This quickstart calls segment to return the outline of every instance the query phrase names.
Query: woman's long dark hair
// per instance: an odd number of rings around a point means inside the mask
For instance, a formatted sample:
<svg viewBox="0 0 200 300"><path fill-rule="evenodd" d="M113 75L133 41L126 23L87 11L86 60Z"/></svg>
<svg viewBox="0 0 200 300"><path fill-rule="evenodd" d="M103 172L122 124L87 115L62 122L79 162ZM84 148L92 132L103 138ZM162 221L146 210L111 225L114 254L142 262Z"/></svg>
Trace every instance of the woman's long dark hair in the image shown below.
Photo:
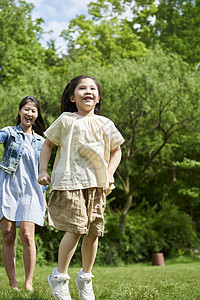
<svg viewBox="0 0 200 300"><path fill-rule="evenodd" d="M32 102L36 105L38 113L38 116L34 123L32 127L35 132L40 135L43 136L43 132L46 130L46 126L45 126L43 118L41 114L41 110L39 101L34 97L32 96L26 96L26 97L22 99L22 100L19 104L19 111L21 111L22 107L27 104L27 103ZM16 119L16 120L18 126L21 122L21 119L19 113Z"/></svg>
<svg viewBox="0 0 200 300"><path fill-rule="evenodd" d="M81 75L72 79L66 86L62 95L61 100L61 112L77 112L78 110L75 102L71 102L70 97L74 95L74 92L77 86L82 79L89 78L93 80L97 87L99 95L99 101L96 105L94 111L95 114L100 115L100 109L102 101L102 95L101 88L99 84L96 80L96 79L90 76L86 75Z"/></svg>

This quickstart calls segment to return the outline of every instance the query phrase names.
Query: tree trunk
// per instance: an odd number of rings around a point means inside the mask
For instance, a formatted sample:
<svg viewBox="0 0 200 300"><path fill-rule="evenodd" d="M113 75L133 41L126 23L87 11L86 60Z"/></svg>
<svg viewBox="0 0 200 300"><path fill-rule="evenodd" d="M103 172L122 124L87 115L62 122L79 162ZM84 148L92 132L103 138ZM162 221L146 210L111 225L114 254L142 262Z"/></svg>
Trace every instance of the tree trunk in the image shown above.
<svg viewBox="0 0 200 300"><path fill-rule="evenodd" d="M126 198L126 202L124 207L122 211L122 213L120 219L120 230L122 234L122 236L125 232L125 219L128 212L132 204L133 200L133 196L132 194L128 194Z"/></svg>

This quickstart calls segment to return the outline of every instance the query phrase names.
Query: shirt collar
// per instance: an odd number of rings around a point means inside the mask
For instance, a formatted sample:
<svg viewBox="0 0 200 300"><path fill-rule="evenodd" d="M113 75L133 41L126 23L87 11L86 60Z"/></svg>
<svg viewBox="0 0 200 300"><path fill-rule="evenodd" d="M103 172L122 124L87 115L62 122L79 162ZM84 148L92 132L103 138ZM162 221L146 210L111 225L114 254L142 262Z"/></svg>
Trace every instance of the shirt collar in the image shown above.
<svg viewBox="0 0 200 300"><path fill-rule="evenodd" d="M21 124L20 124L16 126L16 130L19 132L24 134L23 130L22 129ZM34 132L34 131L32 128L33 133L33 137L36 139L40 140L41 138L41 136Z"/></svg>

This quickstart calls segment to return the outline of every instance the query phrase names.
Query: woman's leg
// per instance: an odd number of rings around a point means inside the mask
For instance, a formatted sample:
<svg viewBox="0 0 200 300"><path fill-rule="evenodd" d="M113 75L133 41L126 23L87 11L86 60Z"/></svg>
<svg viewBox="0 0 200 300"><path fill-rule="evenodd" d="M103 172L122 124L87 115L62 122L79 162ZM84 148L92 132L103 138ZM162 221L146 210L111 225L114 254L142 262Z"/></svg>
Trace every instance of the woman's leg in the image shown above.
<svg viewBox="0 0 200 300"><path fill-rule="evenodd" d="M34 237L35 231L35 224L31 222L27 222L23 221L24 222L20 222L20 236L22 241L23 247L23 258L25 270L25 287L28 291L33 289L33 285L32 281L35 268L36 260L36 249Z"/></svg>
<svg viewBox="0 0 200 300"><path fill-rule="evenodd" d="M68 272L68 270L69 264L73 256L77 246L78 242L80 238L80 234L74 233L66 232L62 239L60 243L58 255L58 270L60 273L67 274Z"/></svg>
<svg viewBox="0 0 200 300"><path fill-rule="evenodd" d="M81 250L82 254L82 258L83 272L88 273L90 273L92 270L95 260L97 252L98 246L98 237L92 234L89 234L83 238L83 241Z"/></svg>
<svg viewBox="0 0 200 300"><path fill-rule="evenodd" d="M9 279L10 286L14 288L17 288L18 286L17 282L15 278L15 261L14 244L16 236L16 226L15 222L10 221L5 218L4 217L1 221L1 228L3 240L2 248L3 262L4 260L5 269Z"/></svg>

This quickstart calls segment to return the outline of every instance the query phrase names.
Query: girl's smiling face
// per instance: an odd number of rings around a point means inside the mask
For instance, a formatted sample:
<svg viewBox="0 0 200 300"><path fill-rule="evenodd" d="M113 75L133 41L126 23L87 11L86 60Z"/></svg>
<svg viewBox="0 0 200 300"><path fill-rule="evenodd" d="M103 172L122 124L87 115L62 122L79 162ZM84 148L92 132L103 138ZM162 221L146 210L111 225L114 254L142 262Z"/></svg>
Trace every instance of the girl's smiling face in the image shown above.
<svg viewBox="0 0 200 300"><path fill-rule="evenodd" d="M94 115L94 110L95 106L99 101L99 94L98 89L94 81L90 78L83 78L76 87L74 93L75 94L70 97L71 102L75 102L78 110L78 114L83 115L81 116L91 115L89 116Z"/></svg>
<svg viewBox="0 0 200 300"><path fill-rule="evenodd" d="M32 128L33 123L34 123L38 116L38 112L37 107L34 103L34 102L31 101L27 103L19 110L19 113L21 121L20 123L23 130L23 131L27 131L27 130Z"/></svg>

